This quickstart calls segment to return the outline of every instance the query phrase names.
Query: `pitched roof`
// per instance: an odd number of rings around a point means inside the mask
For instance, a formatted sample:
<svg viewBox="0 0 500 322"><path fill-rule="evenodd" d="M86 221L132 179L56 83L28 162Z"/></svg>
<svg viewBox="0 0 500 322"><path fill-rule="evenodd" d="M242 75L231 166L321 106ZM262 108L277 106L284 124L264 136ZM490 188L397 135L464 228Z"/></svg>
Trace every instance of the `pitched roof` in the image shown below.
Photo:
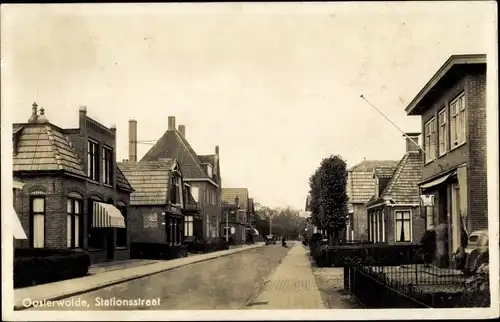
<svg viewBox="0 0 500 322"><path fill-rule="evenodd" d="M170 174L176 163L174 159L163 159L160 161L122 162L117 164L134 190L130 197L130 201L131 205L160 205L168 203L168 191Z"/></svg>
<svg viewBox="0 0 500 322"><path fill-rule="evenodd" d="M117 163L115 168L116 170L116 183L117 187L122 189L132 191L134 190L119 167Z"/></svg>
<svg viewBox="0 0 500 322"><path fill-rule="evenodd" d="M248 204L249 192L247 188L222 188L221 191L221 200L222 202L226 202L230 204L234 204L235 202L235 198L237 197L239 198L239 202L241 209L248 209Z"/></svg>
<svg viewBox="0 0 500 322"><path fill-rule="evenodd" d="M391 178L393 175L394 171L396 168L396 166L393 166L389 167L378 167L374 169L374 174L379 178Z"/></svg>
<svg viewBox="0 0 500 322"><path fill-rule="evenodd" d="M13 131L14 148L13 163L13 171L61 171L85 177L86 175L82 166L74 150L68 137L63 134L61 129L49 123L41 124L14 124Z"/></svg>
<svg viewBox="0 0 500 322"><path fill-rule="evenodd" d="M395 168L399 162L400 161L394 160L365 160L353 166L348 170L350 171L357 172L361 172L365 171L370 172L374 171L374 169L379 168L391 168L391 167Z"/></svg>
<svg viewBox="0 0 500 322"><path fill-rule="evenodd" d="M375 188L375 183L373 176L375 169L381 169L381 171L387 172L396 167L399 161L391 160L365 160L349 169L347 191L351 203L367 203L373 195Z"/></svg>
<svg viewBox="0 0 500 322"><path fill-rule="evenodd" d="M196 153L184 136L176 129L169 129L164 134L148 152L144 156L140 161L155 161L164 158L169 158L176 159L180 166L185 178L194 179L204 179L209 178L208 175L201 165L201 161Z"/></svg>
<svg viewBox="0 0 500 322"><path fill-rule="evenodd" d="M392 199L397 203L406 203L410 204L415 203L419 203L419 194L418 183L421 179L422 175L423 163L421 153L417 152L409 152L404 155L394 172L393 176L381 194L381 198L388 198Z"/></svg>
<svg viewBox="0 0 500 322"><path fill-rule="evenodd" d="M213 154L211 155L198 155L198 157L201 163L208 163L212 165L213 166L215 166L215 155Z"/></svg>

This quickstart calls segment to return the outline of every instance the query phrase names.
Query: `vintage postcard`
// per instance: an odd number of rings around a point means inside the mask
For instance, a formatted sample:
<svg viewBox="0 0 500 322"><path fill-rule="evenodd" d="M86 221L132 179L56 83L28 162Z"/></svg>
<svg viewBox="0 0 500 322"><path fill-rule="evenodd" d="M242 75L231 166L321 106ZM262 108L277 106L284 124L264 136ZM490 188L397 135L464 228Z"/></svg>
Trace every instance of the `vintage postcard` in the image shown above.
<svg viewBox="0 0 500 322"><path fill-rule="evenodd" d="M1 4L1 22L2 315L4 321L69 320L323 320L463 318L493 318L499 316L498 103L497 5L494 1L364 2L79 4Z"/></svg>

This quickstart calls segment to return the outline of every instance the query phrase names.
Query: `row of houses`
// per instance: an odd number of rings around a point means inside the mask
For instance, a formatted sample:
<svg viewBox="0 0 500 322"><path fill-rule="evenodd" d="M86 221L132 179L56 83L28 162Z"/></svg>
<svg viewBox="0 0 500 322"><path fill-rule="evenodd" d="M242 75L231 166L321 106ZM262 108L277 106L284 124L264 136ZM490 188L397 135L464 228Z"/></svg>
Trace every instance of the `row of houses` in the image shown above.
<svg viewBox="0 0 500 322"><path fill-rule="evenodd" d="M447 258L460 247L463 234L488 228L486 147L486 54L452 55L427 83L405 109L407 115L421 117L421 133L406 133L406 152L400 160L364 160L348 170L347 191L349 198L349 218L346 231L346 238L352 240L364 240L372 242L401 243L418 243L425 231L437 226L444 227L444 245L438 257ZM421 134L423 143L418 145Z"/></svg>
<svg viewBox="0 0 500 322"><path fill-rule="evenodd" d="M15 247L26 248L74 248L89 251L93 263L130 258L130 243L161 243L174 248L196 240L209 240L225 236L236 242L245 242L248 237L258 233L252 228L253 218L253 199L249 197L248 189L222 188L218 145L213 154L198 155L186 139L186 126L180 125L177 129L173 115L168 118L168 128L164 134L141 160L137 160L137 121L129 120L129 159L117 163L116 150L116 126L106 127L88 116L86 106L81 106L79 112L79 127L63 129L50 122L45 114L45 110L34 103L31 116L27 122L13 125L13 164L15 225ZM230 216L230 222L224 214L236 212L237 216Z"/></svg>

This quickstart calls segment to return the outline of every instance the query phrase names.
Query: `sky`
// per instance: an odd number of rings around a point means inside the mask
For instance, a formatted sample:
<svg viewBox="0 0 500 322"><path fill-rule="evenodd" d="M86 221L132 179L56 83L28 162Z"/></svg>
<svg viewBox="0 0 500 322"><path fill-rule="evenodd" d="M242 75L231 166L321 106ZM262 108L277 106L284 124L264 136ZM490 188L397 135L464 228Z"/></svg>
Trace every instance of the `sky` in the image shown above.
<svg viewBox="0 0 500 322"><path fill-rule="evenodd" d="M496 9L492 2L425 2L393 3L345 2L347 3L193 4L3 5L1 14L2 64L2 122L26 122L31 114L31 105L35 100L52 123L64 128L78 127L78 107L85 104L88 116L108 126L117 125L117 160L128 159L128 119L138 121L138 141L158 140L167 128L168 116L175 116L177 125L186 125L186 137L198 154L212 154L217 144L220 148L222 187L246 187L258 203L269 206L304 208L310 176L326 156L339 155L351 166L365 159L399 160L405 152L405 142L401 132L359 97L362 94L405 132L421 132L420 117L406 116L405 107L451 54L491 53L496 36ZM141 143L137 148L140 159L151 146Z"/></svg>

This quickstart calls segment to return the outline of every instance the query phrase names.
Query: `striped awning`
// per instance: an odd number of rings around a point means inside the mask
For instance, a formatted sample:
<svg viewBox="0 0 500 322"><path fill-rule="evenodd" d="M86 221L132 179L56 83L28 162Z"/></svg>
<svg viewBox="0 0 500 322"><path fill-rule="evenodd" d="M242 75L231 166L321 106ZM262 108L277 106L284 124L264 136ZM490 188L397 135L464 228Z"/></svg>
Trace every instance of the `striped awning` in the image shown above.
<svg viewBox="0 0 500 322"><path fill-rule="evenodd" d="M99 202L94 202L93 211L93 215L92 228L125 228L125 220L123 216L119 210L113 205Z"/></svg>
<svg viewBox="0 0 500 322"><path fill-rule="evenodd" d="M252 235L259 235L259 233L257 229L249 227L249 228L246 229L249 230Z"/></svg>
<svg viewBox="0 0 500 322"><path fill-rule="evenodd" d="M27 239L27 236L24 230L17 214L14 208L13 209L13 237L16 239Z"/></svg>

